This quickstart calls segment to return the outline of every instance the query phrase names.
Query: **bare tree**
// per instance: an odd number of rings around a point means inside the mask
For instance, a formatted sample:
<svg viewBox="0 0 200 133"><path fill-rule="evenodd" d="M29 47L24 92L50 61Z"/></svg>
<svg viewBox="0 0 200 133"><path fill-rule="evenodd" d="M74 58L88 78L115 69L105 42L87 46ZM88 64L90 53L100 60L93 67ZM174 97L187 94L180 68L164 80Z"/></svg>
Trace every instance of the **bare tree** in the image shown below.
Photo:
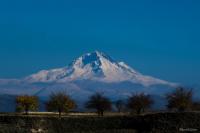
<svg viewBox="0 0 200 133"><path fill-rule="evenodd" d="M101 94L99 93L97 93L93 95L89 98L89 100L86 104L86 108L91 109L96 109L99 116L103 116L105 111L107 110L111 110L112 107L110 106L112 106L110 100Z"/></svg>
<svg viewBox="0 0 200 133"><path fill-rule="evenodd" d="M146 110L144 109L149 109L153 103L153 101L150 96L151 95L145 95L144 93L141 93L137 94L133 94L128 100L128 108L131 109L132 112L137 112L135 113L140 114Z"/></svg>
<svg viewBox="0 0 200 133"><path fill-rule="evenodd" d="M174 92L167 94L167 97L166 97L168 101L167 108L171 110L171 109L175 109L179 111L183 111L191 109L193 101L192 102L193 93L192 89L182 88L184 87L178 87Z"/></svg>
<svg viewBox="0 0 200 133"><path fill-rule="evenodd" d="M46 107L47 111L58 111L59 115L60 118L62 113L63 112L68 113L69 111L70 110L75 108L76 107L76 103L70 98L71 97L65 94L66 93L59 92L57 93L52 93L50 96L49 100L46 104Z"/></svg>

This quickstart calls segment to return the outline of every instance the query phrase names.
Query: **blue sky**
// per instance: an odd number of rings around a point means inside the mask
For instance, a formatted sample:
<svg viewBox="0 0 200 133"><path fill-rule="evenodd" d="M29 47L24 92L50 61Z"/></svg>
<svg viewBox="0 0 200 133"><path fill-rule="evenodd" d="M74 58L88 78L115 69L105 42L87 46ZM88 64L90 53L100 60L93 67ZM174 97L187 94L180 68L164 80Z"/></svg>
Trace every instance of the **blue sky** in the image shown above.
<svg viewBox="0 0 200 133"><path fill-rule="evenodd" d="M140 0L136 1L132 0L76 0L7 0L5 1L0 1L0 78L20 78L43 69L47 69L65 66L77 57L86 52L97 50L105 52L115 59L124 61L131 66L142 73L154 76L163 79L190 85L200 84L200 7L200 0Z"/></svg>

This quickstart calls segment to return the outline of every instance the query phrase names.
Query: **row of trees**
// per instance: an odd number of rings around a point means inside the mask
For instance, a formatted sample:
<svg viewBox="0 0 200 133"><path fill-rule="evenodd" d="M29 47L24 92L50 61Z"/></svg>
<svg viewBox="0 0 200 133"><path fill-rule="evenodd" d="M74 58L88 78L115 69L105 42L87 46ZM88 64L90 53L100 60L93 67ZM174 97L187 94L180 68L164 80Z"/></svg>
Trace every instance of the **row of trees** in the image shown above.
<svg viewBox="0 0 200 133"><path fill-rule="evenodd" d="M180 87L181 88L178 88L173 92L166 95L166 98L168 102L167 107L168 109L173 110L181 111L192 110L200 110L200 102L194 102L193 99L193 94L192 90L185 89ZM114 102L114 106L117 108L118 112L122 112L126 109L133 113L133 112L139 114L151 108L151 107L154 102L150 96L143 93L139 93L137 94L133 94L126 102L122 100L117 100L119 101ZM63 112L67 113L71 110L75 109L77 106L74 100L72 100L70 96L69 96L64 93L54 93L56 94L51 94L49 100L45 103L47 111L55 111L59 113L59 117L61 117L61 113ZM100 93L95 93L97 94L92 95L86 103L85 106L86 108L96 110L97 114L101 116L103 116L105 111L109 111L112 110L112 105L113 105L109 98L105 97L104 95ZM27 115L29 111L37 111L37 110L39 106L38 97L34 96L31 96L26 95L22 96L18 96L16 99L16 110L19 112L25 112Z"/></svg>

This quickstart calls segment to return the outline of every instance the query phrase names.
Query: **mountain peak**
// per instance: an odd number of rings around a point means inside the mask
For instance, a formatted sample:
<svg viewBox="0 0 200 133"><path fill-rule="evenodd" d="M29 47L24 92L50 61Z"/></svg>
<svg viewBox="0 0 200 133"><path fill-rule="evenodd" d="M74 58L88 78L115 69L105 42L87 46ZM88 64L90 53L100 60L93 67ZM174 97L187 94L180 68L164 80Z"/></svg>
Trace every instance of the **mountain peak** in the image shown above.
<svg viewBox="0 0 200 133"><path fill-rule="evenodd" d="M107 55L105 53L97 50L93 51L89 53L86 54L96 54L98 56Z"/></svg>
<svg viewBox="0 0 200 133"><path fill-rule="evenodd" d="M91 65L93 67L99 67L104 63L118 63L115 61L109 56L102 52L96 51L88 53L82 55L82 56L79 57L71 63L70 64L69 66L72 67L76 66L77 67L82 67L82 68L88 65Z"/></svg>
<svg viewBox="0 0 200 133"><path fill-rule="evenodd" d="M105 54L104 53L97 50L94 51L87 54L96 54L98 56Z"/></svg>
<svg viewBox="0 0 200 133"><path fill-rule="evenodd" d="M101 59L102 58L103 58L111 62L114 62L114 60L109 56L102 52L96 51L93 52L85 54L84 55L80 57L83 61L84 62L88 62L97 61Z"/></svg>

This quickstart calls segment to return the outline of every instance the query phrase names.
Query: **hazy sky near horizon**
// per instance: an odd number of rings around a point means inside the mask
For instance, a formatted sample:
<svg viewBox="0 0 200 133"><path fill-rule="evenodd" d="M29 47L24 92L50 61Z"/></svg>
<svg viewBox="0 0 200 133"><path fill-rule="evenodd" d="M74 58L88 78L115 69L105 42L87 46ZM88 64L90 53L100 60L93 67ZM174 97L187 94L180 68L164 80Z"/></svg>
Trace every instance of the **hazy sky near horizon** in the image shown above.
<svg viewBox="0 0 200 133"><path fill-rule="evenodd" d="M166 80L191 85L200 84L200 0L140 0L136 1L132 0L42 0L7 0L5 1L0 1L0 78L20 78L36 72L42 69L50 69L65 66L73 60L86 52L97 50L105 52L116 60L123 61L142 73L160 78Z"/></svg>

